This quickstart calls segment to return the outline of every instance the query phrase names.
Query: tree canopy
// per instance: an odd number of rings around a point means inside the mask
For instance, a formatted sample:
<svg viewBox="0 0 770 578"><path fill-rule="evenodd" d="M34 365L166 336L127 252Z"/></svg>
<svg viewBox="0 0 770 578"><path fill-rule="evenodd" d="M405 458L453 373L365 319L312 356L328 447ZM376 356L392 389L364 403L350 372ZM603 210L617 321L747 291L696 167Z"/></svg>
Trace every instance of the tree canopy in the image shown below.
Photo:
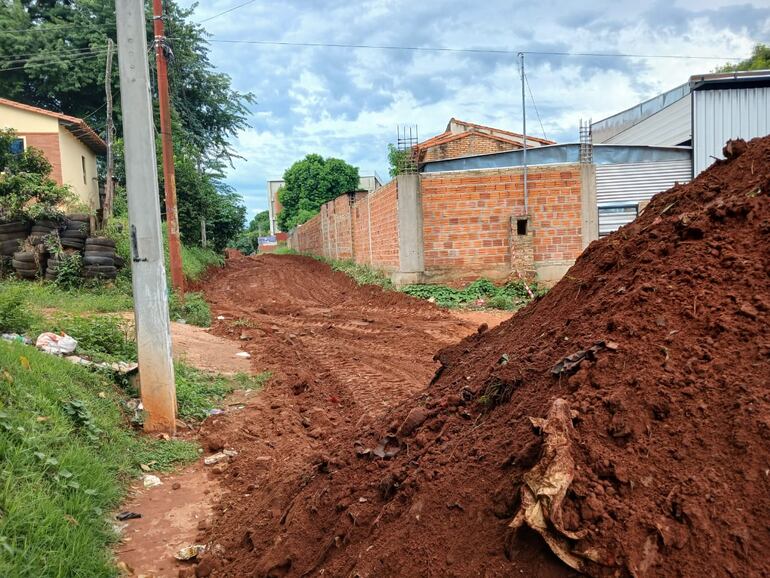
<svg viewBox="0 0 770 578"><path fill-rule="evenodd" d="M258 250L258 238L264 236L268 236L270 231L269 212L267 210L257 213L252 219L247 227L236 240L235 244L235 248L246 254L250 254Z"/></svg>
<svg viewBox="0 0 770 578"><path fill-rule="evenodd" d="M288 230L307 221L317 213L322 205L343 193L356 190L359 185L359 170L340 159L332 158L324 158L317 154L309 154L303 159L294 163L284 174L284 184L278 192L279 201L283 207L278 217L278 224L281 230Z"/></svg>
<svg viewBox="0 0 770 578"><path fill-rule="evenodd" d="M728 64L718 69L719 72L729 72L745 70L759 70L770 69L770 46L759 43L754 48L750 57L736 64Z"/></svg>
<svg viewBox="0 0 770 578"><path fill-rule="evenodd" d="M200 238L200 217L204 216L211 225L209 239L222 246L242 229L246 211L240 199L223 181L224 172L237 154L232 145L232 138L247 125L248 105L253 102L253 96L233 90L229 76L216 71L209 60L206 33L202 26L189 21L195 7L183 8L173 0L164 0L166 33L171 54L169 72L180 225L185 242L198 242ZM14 0L0 3L0 69L2 73L1 96L36 106L83 118L98 132L103 134L106 126L104 85L107 38L117 39L114 0ZM114 64L110 81L114 96L116 129L121 134L121 125L118 66ZM147 42L153 42L152 19L147 18ZM150 56L151 84L155 91L154 57ZM159 122L156 99L156 127Z"/></svg>

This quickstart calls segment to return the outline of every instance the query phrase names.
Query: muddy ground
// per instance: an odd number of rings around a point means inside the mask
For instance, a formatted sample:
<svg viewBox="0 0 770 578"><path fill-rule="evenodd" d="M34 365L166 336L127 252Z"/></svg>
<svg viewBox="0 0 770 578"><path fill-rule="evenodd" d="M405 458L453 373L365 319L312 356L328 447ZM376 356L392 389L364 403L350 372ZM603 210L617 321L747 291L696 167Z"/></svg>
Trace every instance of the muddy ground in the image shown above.
<svg viewBox="0 0 770 578"><path fill-rule="evenodd" d="M143 519L127 521L119 556L136 575L162 577L194 572L194 565L176 562L172 555L183 545L207 540L215 506L221 514L232 501L250 500L255 522L271 525L282 516L277 506L289 498L284 492L297 484L282 482L307 475L337 439L349 437L354 428L377 418L428 384L438 365L432 357L441 348L477 331L482 323L492 328L512 315L502 311L447 311L401 294L357 285L347 276L307 257L269 255L234 259L202 285L216 321L210 331L174 323L173 331L175 355L202 369L226 373L248 370L272 372L271 383L263 393L245 400L246 408L235 413L206 420L201 431L207 455L224 447L240 452L223 473L199 464L164 479L164 485L148 490L137 487L133 498L124 508L143 513ZM239 348L252 354L250 362L235 356Z"/></svg>

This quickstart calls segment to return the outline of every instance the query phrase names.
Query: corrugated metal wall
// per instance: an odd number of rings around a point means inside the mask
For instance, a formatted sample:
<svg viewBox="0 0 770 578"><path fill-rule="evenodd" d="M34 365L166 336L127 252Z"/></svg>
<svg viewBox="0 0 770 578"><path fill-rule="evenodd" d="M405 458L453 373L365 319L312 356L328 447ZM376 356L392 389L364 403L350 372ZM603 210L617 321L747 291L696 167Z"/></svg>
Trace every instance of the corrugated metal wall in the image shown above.
<svg viewBox="0 0 770 578"><path fill-rule="evenodd" d="M636 208L639 202L649 200L654 195L671 187L676 183L688 182L691 177L691 164L689 160L623 164L596 165L596 193L598 209L599 235L605 235L636 218Z"/></svg>
<svg viewBox="0 0 770 578"><path fill-rule="evenodd" d="M727 140L739 137L749 139L770 134L770 87L759 88L712 90L697 90L693 92L694 106L693 124L694 142L694 170L696 175L708 167L715 159L710 157L722 158L722 148Z"/></svg>

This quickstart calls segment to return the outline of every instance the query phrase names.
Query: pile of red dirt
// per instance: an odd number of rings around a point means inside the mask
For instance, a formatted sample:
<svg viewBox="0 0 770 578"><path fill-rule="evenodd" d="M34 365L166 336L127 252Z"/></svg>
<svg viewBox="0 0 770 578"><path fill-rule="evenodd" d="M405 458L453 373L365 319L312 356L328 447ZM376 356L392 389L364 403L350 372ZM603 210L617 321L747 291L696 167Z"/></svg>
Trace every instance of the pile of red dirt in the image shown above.
<svg viewBox="0 0 770 578"><path fill-rule="evenodd" d="M770 264L770 136L733 149L731 160L719 162L692 182L657 195L635 222L590 246L564 278L548 294L493 330L484 330L437 354L441 367L428 387L378 420L359 423L292 480L270 518L249 507L249 471L243 469L212 533L207 563L223 576L568 576L580 572L594 576L765 576L770 574Z"/></svg>

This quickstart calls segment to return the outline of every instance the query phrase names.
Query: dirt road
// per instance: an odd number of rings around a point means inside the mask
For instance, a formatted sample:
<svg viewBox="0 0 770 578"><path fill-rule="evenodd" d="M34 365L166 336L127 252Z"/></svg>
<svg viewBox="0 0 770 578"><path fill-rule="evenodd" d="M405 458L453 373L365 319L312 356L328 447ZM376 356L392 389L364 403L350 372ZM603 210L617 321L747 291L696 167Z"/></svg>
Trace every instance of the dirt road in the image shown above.
<svg viewBox="0 0 770 578"><path fill-rule="evenodd" d="M192 565L174 561L171 554L195 537L199 520L204 520L196 541L208 542L219 551L245 539L254 543L255 558L234 560L232 567L217 567L213 575L250 576L257 563L256 552L269 545L280 529L280 523L297 487L323 470L331 448L342 440L348 444L352 429L364 427L392 406L425 387L438 366L432 359L438 350L477 330L481 322L493 326L510 316L501 312L450 313L429 303L374 287L359 287L347 275L332 272L328 266L303 256L265 256L232 260L205 283L203 288L215 319L211 334L178 337L176 347L189 350L186 356L190 362L223 371L237 359L218 339L223 337L250 354L254 372L269 370L274 374L269 387L238 413L209 419L202 428L202 441L208 453L224 448L235 449L239 454L223 472L214 473L212 468L197 466L180 475L182 490L148 493L130 506L151 512L147 519L166 520L173 544L163 542L151 527L134 529L130 546L121 557L137 572L176 577L178 570L193 572ZM224 492L212 530L208 531L208 505L221 488ZM207 575L209 561L204 561L197 573ZM187 498L177 499L182 491L191 492ZM167 478L165 488L175 481Z"/></svg>

